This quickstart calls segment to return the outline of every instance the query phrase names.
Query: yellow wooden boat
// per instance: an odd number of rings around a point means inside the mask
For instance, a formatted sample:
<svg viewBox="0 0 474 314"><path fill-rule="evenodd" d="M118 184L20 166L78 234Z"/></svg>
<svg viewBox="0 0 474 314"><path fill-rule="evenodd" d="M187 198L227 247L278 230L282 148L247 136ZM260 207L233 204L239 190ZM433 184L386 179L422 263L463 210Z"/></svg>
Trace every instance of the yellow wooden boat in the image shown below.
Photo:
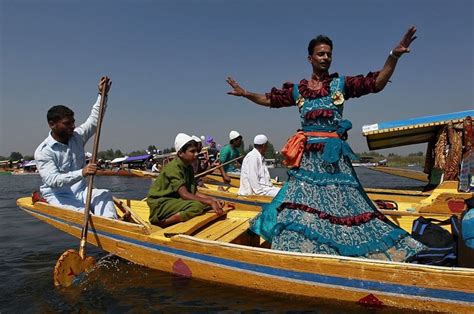
<svg viewBox="0 0 474 314"><path fill-rule="evenodd" d="M159 176L159 173L155 172L147 171L136 169L130 169L130 172L134 174L135 176L143 178L155 178Z"/></svg>
<svg viewBox="0 0 474 314"><path fill-rule="evenodd" d="M375 171L386 173L392 175L398 176L415 180L427 183L429 182L427 174L423 172L414 170L401 168L382 166L377 166L368 168L368 169Z"/></svg>
<svg viewBox="0 0 474 314"><path fill-rule="evenodd" d="M223 177L221 175L219 171L215 171L212 173L208 174L204 177L203 178L204 182L208 182L212 184L217 182L218 183L224 183ZM237 187L237 189L240 185L240 175L236 174L228 174L229 178L230 176L231 182L227 184L233 187ZM272 181L273 185L278 186L282 186L283 182L278 181L274 179L272 179Z"/></svg>
<svg viewBox="0 0 474 314"><path fill-rule="evenodd" d="M209 174L202 178L206 182L213 182L224 183L223 177L221 176L220 172L216 171L214 172ZM228 174L229 178L230 176L231 181L229 184L230 186L235 187L239 187L240 185L240 176L236 174Z"/></svg>
<svg viewBox="0 0 474 314"><path fill-rule="evenodd" d="M365 305L433 311L468 313L474 312L474 269L441 267L371 260L347 257L287 252L272 250L255 235L248 232L249 222L258 212L244 210L238 207L219 218L211 212L164 229L144 223L136 224L94 216L91 217L88 241L102 249L138 264L183 276L275 293L350 302ZM31 215L80 239L83 217L82 213L39 202L32 204L30 196L17 199L18 206ZM149 209L144 201L127 201L133 211L147 222Z"/></svg>

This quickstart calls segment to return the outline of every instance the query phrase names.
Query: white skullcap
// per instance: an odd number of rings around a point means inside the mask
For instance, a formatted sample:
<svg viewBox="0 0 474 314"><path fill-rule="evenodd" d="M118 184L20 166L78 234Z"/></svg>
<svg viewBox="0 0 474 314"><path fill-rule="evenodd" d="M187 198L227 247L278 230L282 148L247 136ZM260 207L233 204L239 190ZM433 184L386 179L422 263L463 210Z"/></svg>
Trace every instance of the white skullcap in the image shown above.
<svg viewBox="0 0 474 314"><path fill-rule="evenodd" d="M191 136L192 140L193 140L197 142L201 142L201 139L198 137L194 135Z"/></svg>
<svg viewBox="0 0 474 314"><path fill-rule="evenodd" d="M242 136L236 131L232 130L231 132L230 130L229 136L229 140L233 140L239 137L240 136Z"/></svg>
<svg viewBox="0 0 474 314"><path fill-rule="evenodd" d="M202 135L203 136L200 136L201 141L204 142L205 142L206 138L206 137Z"/></svg>
<svg viewBox="0 0 474 314"><path fill-rule="evenodd" d="M268 140L266 136L262 134L258 134L260 135L256 135L254 139L254 144L258 145L262 145L268 142Z"/></svg>
<svg viewBox="0 0 474 314"><path fill-rule="evenodd" d="M180 151L181 148L190 141L193 140L192 137L184 133L180 133L176 136L174 144L176 152Z"/></svg>

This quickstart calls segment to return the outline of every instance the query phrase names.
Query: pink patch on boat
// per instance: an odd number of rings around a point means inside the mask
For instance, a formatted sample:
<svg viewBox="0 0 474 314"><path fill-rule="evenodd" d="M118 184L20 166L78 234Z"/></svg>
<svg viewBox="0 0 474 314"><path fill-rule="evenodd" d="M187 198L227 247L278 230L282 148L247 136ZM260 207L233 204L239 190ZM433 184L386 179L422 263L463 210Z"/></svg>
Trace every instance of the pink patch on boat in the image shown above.
<svg viewBox="0 0 474 314"><path fill-rule="evenodd" d="M377 298L377 297L372 294L370 294L360 299L357 303L361 305L367 306L380 307L384 306L384 303Z"/></svg>
<svg viewBox="0 0 474 314"><path fill-rule="evenodd" d="M179 259L175 261L172 267L172 270L174 274L185 277L192 277L192 272L191 270L182 259Z"/></svg>
<svg viewBox="0 0 474 314"><path fill-rule="evenodd" d="M448 200L448 207L452 213L461 213L465 208L465 203L463 199L450 199L452 200Z"/></svg>

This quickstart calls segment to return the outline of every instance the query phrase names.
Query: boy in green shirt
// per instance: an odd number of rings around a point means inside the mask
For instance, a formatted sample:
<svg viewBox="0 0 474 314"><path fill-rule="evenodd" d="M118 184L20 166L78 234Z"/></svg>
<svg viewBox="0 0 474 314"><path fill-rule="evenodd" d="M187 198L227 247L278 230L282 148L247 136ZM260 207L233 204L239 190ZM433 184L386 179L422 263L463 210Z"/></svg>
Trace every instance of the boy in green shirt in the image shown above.
<svg viewBox="0 0 474 314"><path fill-rule="evenodd" d="M197 146L195 141L188 135L180 132L176 137L175 142L175 148L177 152L177 157L165 166L159 176L152 185L148 193L147 202L150 209L150 214L149 218L150 222L163 228L176 223L184 221L201 214L207 209L211 209L221 216L222 212L223 203L212 197L206 196L197 192L197 186L194 176L192 165L197 157Z"/></svg>

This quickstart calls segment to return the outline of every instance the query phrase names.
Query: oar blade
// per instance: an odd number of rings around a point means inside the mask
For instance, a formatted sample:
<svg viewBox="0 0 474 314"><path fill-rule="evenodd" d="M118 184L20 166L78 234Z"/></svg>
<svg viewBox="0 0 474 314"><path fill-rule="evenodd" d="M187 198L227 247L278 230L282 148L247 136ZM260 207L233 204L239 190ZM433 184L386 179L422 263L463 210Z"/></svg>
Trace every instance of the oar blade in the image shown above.
<svg viewBox="0 0 474 314"><path fill-rule="evenodd" d="M95 261L93 257L88 256L83 260L80 256L78 251L71 249L64 252L58 260L55 266L54 271L54 285L57 287L69 287L80 274L91 269L95 265Z"/></svg>

